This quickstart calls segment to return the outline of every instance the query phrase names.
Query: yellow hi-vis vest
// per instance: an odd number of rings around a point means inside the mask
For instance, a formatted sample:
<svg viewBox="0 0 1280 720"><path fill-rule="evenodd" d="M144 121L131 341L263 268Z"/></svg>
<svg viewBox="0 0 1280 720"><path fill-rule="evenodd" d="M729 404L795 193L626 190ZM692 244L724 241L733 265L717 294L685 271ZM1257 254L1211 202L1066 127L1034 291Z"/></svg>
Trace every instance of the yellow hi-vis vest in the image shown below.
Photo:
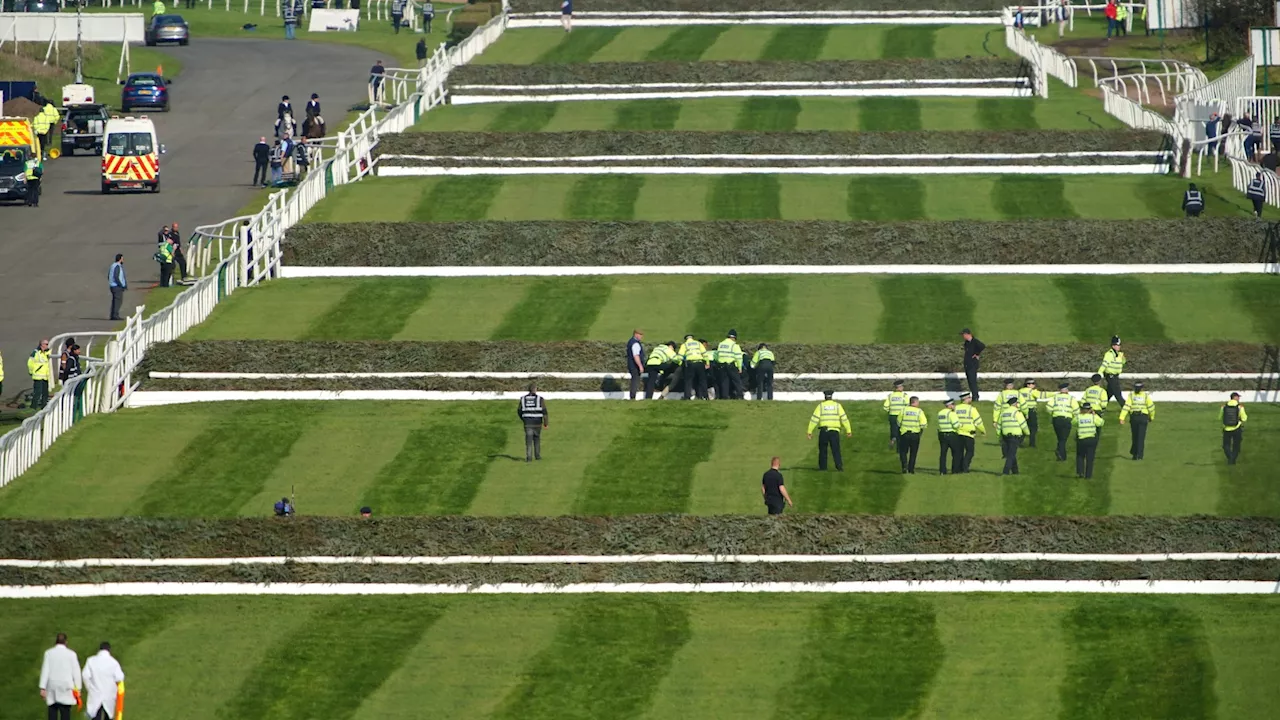
<svg viewBox="0 0 1280 720"><path fill-rule="evenodd" d="M981 431L985 434L985 426L979 411L970 404L959 404L954 411L956 432L961 436L974 437L977 431Z"/></svg>
<svg viewBox="0 0 1280 720"><path fill-rule="evenodd" d="M1082 397L1082 402L1087 402L1094 411L1105 411L1109 405L1109 401L1105 387L1098 385L1093 385L1085 390Z"/></svg>
<svg viewBox="0 0 1280 720"><path fill-rule="evenodd" d="M1035 388L1024 387L1018 390L1018 394L1020 402L1020 407L1024 413L1032 412L1036 412L1036 403L1040 401L1044 393Z"/></svg>
<svg viewBox="0 0 1280 720"><path fill-rule="evenodd" d="M37 349L30 356L27 364L29 373L32 380L44 380L46 381L50 379L50 351Z"/></svg>
<svg viewBox="0 0 1280 720"><path fill-rule="evenodd" d="M684 341L680 353L685 361L700 362L705 362L705 350L702 344L697 339L689 338Z"/></svg>
<svg viewBox="0 0 1280 720"><path fill-rule="evenodd" d="M1057 418L1061 417L1068 418L1074 418L1079 412L1080 403L1072 396L1066 392L1060 392L1051 396L1048 402L1051 411L1052 417Z"/></svg>
<svg viewBox="0 0 1280 720"><path fill-rule="evenodd" d="M736 341L731 338L726 338L717 346L715 358L717 362L723 364L734 364L740 371L742 368L743 351Z"/></svg>
<svg viewBox="0 0 1280 720"><path fill-rule="evenodd" d="M646 365L653 366L667 364L672 360L674 353L666 344L661 344L654 347L649 356Z"/></svg>
<svg viewBox="0 0 1280 720"><path fill-rule="evenodd" d="M920 433L928 424L927 417L922 409L918 407L909 406L904 408L899 416L899 431L902 433Z"/></svg>
<svg viewBox="0 0 1280 720"><path fill-rule="evenodd" d="M1155 412L1154 403L1149 393L1145 392L1133 392L1127 397L1120 413L1119 419L1123 421L1131 414L1145 414L1149 420L1153 420Z"/></svg>
<svg viewBox="0 0 1280 720"><path fill-rule="evenodd" d="M1075 421L1077 428L1077 439L1088 439L1096 437L1100 429L1105 424L1104 419L1092 413L1080 413Z"/></svg>
<svg viewBox="0 0 1280 720"><path fill-rule="evenodd" d="M772 350L766 347L760 349L755 352L751 360L752 366L757 366L762 361L766 361L775 362L775 355Z"/></svg>
<svg viewBox="0 0 1280 720"><path fill-rule="evenodd" d="M1126 360L1123 352L1117 352L1112 349L1108 349L1104 355L1102 363L1096 373L1107 375L1120 375L1123 371Z"/></svg>
<svg viewBox="0 0 1280 720"><path fill-rule="evenodd" d="M997 422L997 434L1004 436L1020 436L1029 433L1029 429L1025 417L1022 412L1015 407L1011 406L1000 412Z"/></svg>
<svg viewBox="0 0 1280 720"><path fill-rule="evenodd" d="M902 391L895 391L890 393L884 402L882 407L890 416L900 416L901 412L909 405L910 394Z"/></svg>
<svg viewBox="0 0 1280 720"><path fill-rule="evenodd" d="M844 408L837 402L833 400L824 400L815 409L808 424L807 434L811 434L815 428L838 430L842 428L847 434L851 432L851 426Z"/></svg>
<svg viewBox="0 0 1280 720"><path fill-rule="evenodd" d="M937 428L939 433L956 433L959 420L954 409L944 407L937 415Z"/></svg>

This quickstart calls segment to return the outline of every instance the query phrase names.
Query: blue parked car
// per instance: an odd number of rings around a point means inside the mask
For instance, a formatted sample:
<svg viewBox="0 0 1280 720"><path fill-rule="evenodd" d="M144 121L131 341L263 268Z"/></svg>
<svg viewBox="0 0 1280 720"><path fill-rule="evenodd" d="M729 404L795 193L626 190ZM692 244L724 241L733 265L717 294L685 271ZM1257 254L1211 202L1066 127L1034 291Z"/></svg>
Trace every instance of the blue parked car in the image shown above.
<svg viewBox="0 0 1280 720"><path fill-rule="evenodd" d="M126 113L137 107L149 107L158 108L167 112L169 108L169 98L168 85L172 82L155 73L133 73L122 83L121 110Z"/></svg>

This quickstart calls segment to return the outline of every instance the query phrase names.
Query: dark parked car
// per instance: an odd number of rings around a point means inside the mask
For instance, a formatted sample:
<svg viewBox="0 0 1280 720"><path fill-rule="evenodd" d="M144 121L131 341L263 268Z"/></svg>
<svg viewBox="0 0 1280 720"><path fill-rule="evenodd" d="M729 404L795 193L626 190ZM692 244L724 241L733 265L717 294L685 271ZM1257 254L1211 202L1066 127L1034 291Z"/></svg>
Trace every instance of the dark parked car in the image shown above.
<svg viewBox="0 0 1280 720"><path fill-rule="evenodd" d="M151 19L145 32L145 42L147 46L155 46L160 43L175 42L183 46L189 45L189 28L184 18L178 15L155 15Z"/></svg>
<svg viewBox="0 0 1280 720"><path fill-rule="evenodd" d="M23 5L26 12L33 13L55 13L60 11L60 6L57 0L26 0L26 3L16 3Z"/></svg>
<svg viewBox="0 0 1280 720"><path fill-rule="evenodd" d="M155 107L167 112L169 108L169 99L168 86L171 82L154 73L133 73L123 83L121 102L121 109L124 113L138 107Z"/></svg>

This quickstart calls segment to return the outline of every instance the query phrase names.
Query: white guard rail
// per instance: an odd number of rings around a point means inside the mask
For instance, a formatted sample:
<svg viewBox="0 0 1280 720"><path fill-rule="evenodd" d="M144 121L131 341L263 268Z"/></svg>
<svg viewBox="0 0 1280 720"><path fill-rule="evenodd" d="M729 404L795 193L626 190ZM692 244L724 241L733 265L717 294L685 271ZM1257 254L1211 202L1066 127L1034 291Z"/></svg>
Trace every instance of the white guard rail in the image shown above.
<svg viewBox="0 0 1280 720"><path fill-rule="evenodd" d="M220 301L241 287L257 284L280 274L280 244L286 231L325 196L329 187L359 180L372 170L372 150L381 134L404 131L418 120L420 114L444 101L446 76L451 69L472 59L500 37L508 21L505 14L492 19L456 47L440 50L423 68L388 73L414 79L416 89L394 108L373 107L335 139L331 157L316 167L293 189L273 193L262 211L195 229L190 241L193 266L202 277L167 306L147 318L139 306L122 330L114 333L74 332L56 336L51 344L55 373L57 353L72 336L81 344L87 366L83 375L66 383L52 395L49 405L0 438L0 487L7 485L35 464L52 443L86 414L113 412L121 406L137 386L132 376L151 344L173 340L206 319Z"/></svg>

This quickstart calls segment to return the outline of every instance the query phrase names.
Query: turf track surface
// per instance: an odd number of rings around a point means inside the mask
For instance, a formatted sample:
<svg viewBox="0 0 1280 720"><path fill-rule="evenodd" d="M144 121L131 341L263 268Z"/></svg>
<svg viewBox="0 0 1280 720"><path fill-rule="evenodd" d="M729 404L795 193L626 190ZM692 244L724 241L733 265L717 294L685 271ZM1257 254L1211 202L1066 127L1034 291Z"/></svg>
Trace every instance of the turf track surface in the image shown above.
<svg viewBox="0 0 1280 720"><path fill-rule="evenodd" d="M829 513L1024 515L1189 515L1280 516L1280 501L1269 460L1280 453L1280 410L1251 404L1242 464L1229 468L1222 457L1215 406L1160 404L1142 463L1127 460L1128 428L1116 425L1113 403L1092 481L1076 480L1073 462L1055 463L1048 413L1042 413L1039 447L1020 452L1021 477L1005 477L994 435L980 440L973 473L961 478L937 476L938 444L933 429L925 433L915 476L902 476L896 452L887 449L887 423L878 403L846 403L856 435L845 443L845 473L816 471L816 441L805 440L810 403L617 403L564 401L551 403L551 427L544 435L544 461L527 466L513 403L325 402L216 403L131 410L86 419L5 492L0 515L15 517L108 517L118 515L205 517L263 516L277 498L295 492L302 513L346 516L365 503L388 515L605 515L639 513L760 514L759 478L771 455L779 455L800 512ZM157 457L153 444L138 439L164 437L170 451ZM984 400L979 406L990 425L991 404ZM925 404L931 420L939 407Z"/></svg>
<svg viewBox="0 0 1280 720"><path fill-rule="evenodd" d="M184 598L18 601L0 603L8 622L0 628L0 669L15 680L0 689L0 704L11 710L40 704L33 691L50 627L66 631L82 659L101 638L109 638L129 677L128 709L140 717L234 718L251 720L329 717L357 720L435 716L455 718L751 718L904 717L1101 718L1266 718L1280 697L1270 673L1280 659L1280 606L1266 598L1008 596L811 596L559 598Z"/></svg>
<svg viewBox="0 0 1280 720"><path fill-rule="evenodd" d="M1185 185L1180 178L1147 175L1123 176L857 176L853 177L776 175L677 176L542 175L530 176L411 177L373 179L336 188L305 217L305 222L361 222L578 219L663 221L731 219L736 220L1002 220L1048 218L1128 219L1181 217L1180 198ZM1228 185L1201 183L1209 199L1206 214L1243 216L1250 212L1245 200Z"/></svg>
<svg viewBox="0 0 1280 720"><path fill-rule="evenodd" d="M972 326L987 343L1104 343L1114 332L1130 342L1280 342L1280 279L1270 276L908 276L658 276L555 278L359 278L282 280L238 292L184 338L191 339L331 340L596 340L624 342L636 326L646 331L648 344L680 339L689 331L716 343L732 327L746 346L759 341L839 344L956 342L959 328ZM1223 304L1233 304L1239 315L1224 323ZM1010 297L1016 297L1017 313L1011 312Z"/></svg>

